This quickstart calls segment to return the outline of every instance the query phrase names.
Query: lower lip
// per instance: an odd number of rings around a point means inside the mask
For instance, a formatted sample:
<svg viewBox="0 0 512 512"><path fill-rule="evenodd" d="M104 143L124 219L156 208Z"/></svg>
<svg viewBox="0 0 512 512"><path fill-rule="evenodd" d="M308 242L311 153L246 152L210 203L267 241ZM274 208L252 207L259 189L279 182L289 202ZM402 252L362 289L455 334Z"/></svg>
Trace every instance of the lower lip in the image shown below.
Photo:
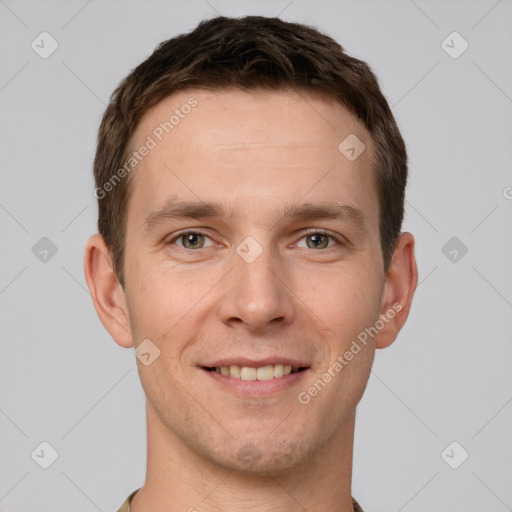
<svg viewBox="0 0 512 512"><path fill-rule="evenodd" d="M202 369L202 371L209 375L213 381L227 390L240 396L254 398L272 396L291 388L299 383L309 371L309 369L275 378L267 380L243 380L240 378L236 378L213 371Z"/></svg>

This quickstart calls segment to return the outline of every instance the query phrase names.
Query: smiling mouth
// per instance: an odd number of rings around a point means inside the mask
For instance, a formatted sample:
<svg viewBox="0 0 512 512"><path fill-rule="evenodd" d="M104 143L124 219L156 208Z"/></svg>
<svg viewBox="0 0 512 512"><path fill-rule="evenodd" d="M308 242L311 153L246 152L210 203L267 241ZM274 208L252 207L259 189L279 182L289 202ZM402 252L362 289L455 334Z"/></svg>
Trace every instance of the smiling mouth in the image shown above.
<svg viewBox="0 0 512 512"><path fill-rule="evenodd" d="M277 379L293 373L298 373L310 369L307 367L294 367L290 365L278 364L274 365L266 365L258 368L235 365L215 367L203 367L204 370L219 373L225 376L243 380L266 380Z"/></svg>

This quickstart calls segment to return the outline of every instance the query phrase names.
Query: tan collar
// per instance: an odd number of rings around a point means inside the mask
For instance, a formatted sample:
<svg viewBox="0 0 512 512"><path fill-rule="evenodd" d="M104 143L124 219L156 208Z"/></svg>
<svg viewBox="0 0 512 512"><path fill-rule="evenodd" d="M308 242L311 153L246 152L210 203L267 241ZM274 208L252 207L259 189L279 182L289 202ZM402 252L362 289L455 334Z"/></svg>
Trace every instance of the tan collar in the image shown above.
<svg viewBox="0 0 512 512"><path fill-rule="evenodd" d="M141 489L139 488L131 493L118 511L119 512L130 512L130 503L135 494ZM353 502L353 504L354 512L364 512L361 508L360 506L354 498L352 498Z"/></svg>

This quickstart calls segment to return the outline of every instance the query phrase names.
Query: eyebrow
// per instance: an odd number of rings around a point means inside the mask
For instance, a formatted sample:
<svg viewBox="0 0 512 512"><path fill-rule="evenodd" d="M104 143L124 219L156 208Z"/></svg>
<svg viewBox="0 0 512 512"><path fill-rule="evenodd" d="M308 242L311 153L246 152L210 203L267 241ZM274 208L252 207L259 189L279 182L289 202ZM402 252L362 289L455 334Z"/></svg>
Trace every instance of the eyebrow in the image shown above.
<svg viewBox="0 0 512 512"><path fill-rule="evenodd" d="M366 218L361 210L355 207L335 202L314 204L308 203L298 204L285 204L280 206L275 215L275 225L283 220L296 220L301 221L327 219L339 219L353 225L357 228L364 231L368 229ZM148 232L154 227L169 221L185 218L196 219L218 218L223 219L231 218L234 214L222 204L217 202L197 201L179 201L174 196L166 201L162 207L157 210L150 212L143 223L144 231Z"/></svg>
<svg viewBox="0 0 512 512"><path fill-rule="evenodd" d="M232 216L222 204L216 202L194 201L179 201L174 197L170 197L160 209L150 212L143 224L145 231L148 231L155 226L166 222L172 220L183 218L201 219L204 218L227 218Z"/></svg>

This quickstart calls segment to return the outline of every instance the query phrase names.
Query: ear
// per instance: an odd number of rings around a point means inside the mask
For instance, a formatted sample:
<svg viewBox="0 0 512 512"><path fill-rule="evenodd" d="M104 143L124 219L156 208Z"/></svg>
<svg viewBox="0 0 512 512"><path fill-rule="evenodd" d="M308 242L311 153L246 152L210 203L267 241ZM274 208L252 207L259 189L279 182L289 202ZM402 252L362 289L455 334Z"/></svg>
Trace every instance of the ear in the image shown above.
<svg viewBox="0 0 512 512"><path fill-rule="evenodd" d="M413 296L417 285L418 277L417 266L414 253L414 238L411 233L403 232L399 237L386 278L382 296L380 313L386 326L380 330L376 340L376 349L386 348L394 342L400 330L405 323L409 314Z"/></svg>
<svg viewBox="0 0 512 512"><path fill-rule="evenodd" d="M124 292L113 269L111 253L102 236L97 234L90 237L86 245L84 261L84 271L87 284L98 316L103 325L117 343L121 346L127 348L133 346L133 341L129 319L128 309Z"/></svg>

